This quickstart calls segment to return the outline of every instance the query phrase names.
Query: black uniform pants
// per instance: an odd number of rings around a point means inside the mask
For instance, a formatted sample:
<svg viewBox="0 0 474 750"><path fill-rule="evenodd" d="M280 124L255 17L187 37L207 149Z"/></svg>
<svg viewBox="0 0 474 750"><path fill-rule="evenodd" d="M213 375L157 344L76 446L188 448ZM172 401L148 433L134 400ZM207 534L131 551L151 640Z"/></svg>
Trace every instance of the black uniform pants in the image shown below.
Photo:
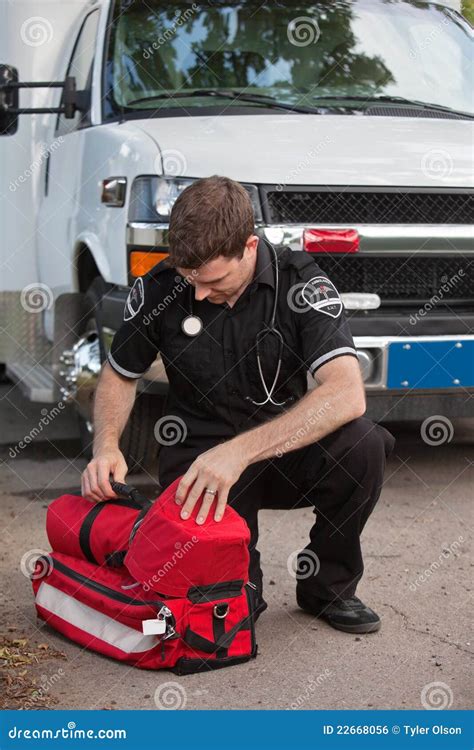
<svg viewBox="0 0 474 750"><path fill-rule="evenodd" d="M258 511L263 508L288 509L312 506L317 519L309 531L310 541L296 557L295 572L299 588L320 599L329 600L352 597L363 572L363 562L360 543L361 532L380 495L382 487L386 460L394 448L395 440L389 431L363 416L351 421L315 443L251 465L243 473L229 493L229 504L246 520L251 532L250 551L250 579L262 593L262 574L258 549ZM284 519L270 528L269 533L275 545L291 521L291 516L285 515ZM188 468L188 464L172 475L160 477L161 486L166 486Z"/></svg>

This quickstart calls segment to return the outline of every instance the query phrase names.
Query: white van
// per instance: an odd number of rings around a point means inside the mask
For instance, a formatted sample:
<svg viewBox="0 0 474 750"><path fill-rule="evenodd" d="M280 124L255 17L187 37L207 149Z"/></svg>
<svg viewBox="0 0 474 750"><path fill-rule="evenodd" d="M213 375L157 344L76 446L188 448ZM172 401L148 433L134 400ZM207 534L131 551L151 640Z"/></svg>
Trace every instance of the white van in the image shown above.
<svg viewBox="0 0 474 750"><path fill-rule="evenodd" d="M79 411L85 447L91 443L90 403L100 367L114 331L119 326L129 284L166 256L168 218L175 198L194 179L220 173L243 183L253 199L257 231L277 245L312 254L343 295L367 388L369 415L376 419L422 418L439 414L449 417L474 415L474 320L472 28L451 6L407 0L317 0L313 3L212 0L201 3L167 0L17 1L4 4L0 43L1 289L0 361L30 399L46 402L68 399ZM122 444L129 463L147 461L156 449L149 437L163 406L166 378L159 358L145 379Z"/></svg>

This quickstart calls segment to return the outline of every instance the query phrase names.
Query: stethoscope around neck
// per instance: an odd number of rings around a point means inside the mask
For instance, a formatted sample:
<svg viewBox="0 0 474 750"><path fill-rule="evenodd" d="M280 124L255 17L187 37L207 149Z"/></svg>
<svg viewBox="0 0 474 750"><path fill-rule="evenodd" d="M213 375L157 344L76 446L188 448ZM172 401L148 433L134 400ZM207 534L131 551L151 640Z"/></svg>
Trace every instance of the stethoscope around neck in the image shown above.
<svg viewBox="0 0 474 750"><path fill-rule="evenodd" d="M258 372L265 395L264 401L257 401L248 396L244 398L256 406L263 406L270 403L276 406L282 406L294 400L294 395L280 402L274 400L273 396L278 380L281 368L284 342L283 336L276 326L276 317L279 289L279 276L278 259L276 251L272 244L266 241L271 250L275 287L270 320L256 335L255 342ZM261 343L268 336L277 338L277 364L272 382L269 388L264 375L261 362ZM193 312L194 292L193 286L189 285L189 314L182 320L181 327L184 334L191 337L199 335L203 329L203 320Z"/></svg>

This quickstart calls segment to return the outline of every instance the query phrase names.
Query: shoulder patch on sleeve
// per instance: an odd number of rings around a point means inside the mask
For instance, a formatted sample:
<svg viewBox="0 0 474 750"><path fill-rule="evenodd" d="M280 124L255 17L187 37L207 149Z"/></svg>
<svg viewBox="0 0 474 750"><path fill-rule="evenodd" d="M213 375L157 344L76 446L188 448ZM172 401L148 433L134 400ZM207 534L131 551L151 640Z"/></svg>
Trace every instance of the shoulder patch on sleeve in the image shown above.
<svg viewBox="0 0 474 750"><path fill-rule="evenodd" d="M126 301L124 309L124 321L132 320L142 307L143 307L145 299L144 290L144 286L142 277L138 277L131 288Z"/></svg>
<svg viewBox="0 0 474 750"><path fill-rule="evenodd" d="M301 291L301 297L310 307L319 312L336 319L342 313L343 304L339 294L335 286L328 278L323 275L318 275L309 280L304 286Z"/></svg>

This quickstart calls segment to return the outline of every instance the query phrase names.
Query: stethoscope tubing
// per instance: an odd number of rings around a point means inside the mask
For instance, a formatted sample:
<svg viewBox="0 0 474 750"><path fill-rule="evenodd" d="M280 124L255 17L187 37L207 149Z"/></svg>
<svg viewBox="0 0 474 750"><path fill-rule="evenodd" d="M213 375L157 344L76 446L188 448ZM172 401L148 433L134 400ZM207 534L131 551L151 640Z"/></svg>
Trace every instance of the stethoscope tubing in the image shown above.
<svg viewBox="0 0 474 750"><path fill-rule="evenodd" d="M293 400L292 397L281 402L275 401L273 397L281 369L283 347L284 343L283 336L276 326L276 318L279 290L279 276L278 257L274 246L265 239L272 252L272 264L274 272L275 287L270 320L268 325L257 333L255 342L258 370L261 382L266 398L262 401L257 401L248 396L244 398L256 406L263 406L269 403L275 406L282 406L289 401ZM265 335L273 335L277 337L278 341L278 360L274 378L269 389L262 369L260 353L260 340ZM194 315L193 304L193 287L189 284L189 315L184 318L181 324L181 327L184 333L189 336L195 336L201 333L203 326L202 319L198 316Z"/></svg>

